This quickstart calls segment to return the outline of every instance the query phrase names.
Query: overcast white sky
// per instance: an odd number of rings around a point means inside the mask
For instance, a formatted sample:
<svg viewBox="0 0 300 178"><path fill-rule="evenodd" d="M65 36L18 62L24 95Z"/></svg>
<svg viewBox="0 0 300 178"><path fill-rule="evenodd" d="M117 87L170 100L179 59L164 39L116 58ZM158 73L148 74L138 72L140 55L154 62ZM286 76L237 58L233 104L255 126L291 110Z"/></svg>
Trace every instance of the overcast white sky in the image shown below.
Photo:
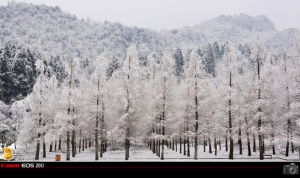
<svg viewBox="0 0 300 178"><path fill-rule="evenodd" d="M193 25L223 14L230 15L245 13L254 16L265 14L275 23L277 29L281 30L285 28L295 27L300 29L300 0L14 0L17 2L30 2L36 4L44 4L52 6L60 6L63 10L76 15L81 18L89 17L94 20L101 21L106 20L114 22L120 22L127 25L150 28L155 30L176 28L189 25ZM0 0L0 5L5 5L9 0Z"/></svg>

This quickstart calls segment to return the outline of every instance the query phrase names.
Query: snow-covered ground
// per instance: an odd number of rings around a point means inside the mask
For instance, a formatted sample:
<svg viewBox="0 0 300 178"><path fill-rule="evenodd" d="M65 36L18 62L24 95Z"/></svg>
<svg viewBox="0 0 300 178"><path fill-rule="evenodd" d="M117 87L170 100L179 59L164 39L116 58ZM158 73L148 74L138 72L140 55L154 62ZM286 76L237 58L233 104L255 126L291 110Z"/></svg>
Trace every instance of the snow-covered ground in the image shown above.
<svg viewBox="0 0 300 178"><path fill-rule="evenodd" d="M161 159L155 155L152 151L147 148L141 149L134 149L134 148L130 150L130 156L129 161L141 161L145 162L156 161L177 161L196 161L193 159L194 153L193 147L191 147L190 157L185 156L179 153L179 146L177 152L168 148L165 148L165 160L159 160ZM216 157L213 153L208 153L208 148L205 153L201 147L198 153L198 159L197 161L204 162L210 161L215 162L227 162L238 161L247 162L260 161L258 158L258 151L251 156L247 156L246 150L243 155L239 155L237 149L234 155L235 160L228 160L228 151L227 153L223 147L221 151L219 149ZM79 153L75 157L71 157L70 161L79 162L90 162L95 161L95 156L93 148L89 148L84 151ZM115 150L113 151L109 151L104 153L103 157L97 161L124 161L125 150ZM15 152L15 161L34 161L34 152L27 152L23 149L16 149ZM288 161L299 162L299 155L296 151L295 153L290 155L288 158L283 155L274 155L272 159L268 159L262 160L267 162L272 161L278 162L279 161ZM40 157L40 161L44 162L45 161L55 161L55 155L61 154L61 161L66 161L66 153L56 152L50 152L52 153L47 153L47 157L45 158ZM268 154L268 152L265 153Z"/></svg>

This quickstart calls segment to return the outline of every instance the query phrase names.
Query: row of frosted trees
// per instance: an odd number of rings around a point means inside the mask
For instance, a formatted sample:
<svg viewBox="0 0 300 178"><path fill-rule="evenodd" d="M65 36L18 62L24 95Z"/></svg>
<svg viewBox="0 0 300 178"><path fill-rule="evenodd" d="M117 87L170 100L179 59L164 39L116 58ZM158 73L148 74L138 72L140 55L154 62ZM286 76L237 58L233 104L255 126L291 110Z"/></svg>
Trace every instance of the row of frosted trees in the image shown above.
<svg viewBox="0 0 300 178"><path fill-rule="evenodd" d="M170 52L165 52L161 55L154 53L148 56L146 65L140 62L138 51L133 45L128 49L126 58L110 77L107 73L111 59L99 57L96 62L97 66L92 74L87 74L80 69L78 58L67 62L68 76L63 83L59 85L50 68L46 68L42 61L38 61L36 66L40 74L34 87L32 94L25 99L27 108L19 139L20 143L35 147L35 159L39 161L40 153L45 158L48 147L50 152L59 150L65 152L67 160L89 147L94 146L96 161L108 150L125 148L125 160L129 159L131 147L147 144L154 154L164 159L165 149L172 149L189 156L193 153L195 159L201 156L199 152L199 146L203 145L204 152L207 146L210 153L214 150L215 155L222 146L228 151L229 159L234 159L234 148L237 147L241 156L246 149L248 157L258 150L260 159L264 158L265 153L271 151L273 155L278 154L284 149L286 157L299 146L299 129L300 101L300 71L299 60L295 57L290 57L284 54L276 55L268 53L260 47L253 47L251 56L247 57L243 56L233 47L226 44L224 58L216 63L216 77L206 72L201 55L200 49L192 49L187 56L181 73L176 72L178 68Z"/></svg>
<svg viewBox="0 0 300 178"><path fill-rule="evenodd" d="M299 94L300 90L299 71L299 62L296 58L288 57L284 54L277 56L264 52L261 47L255 47L252 52L252 56L245 58L236 50L232 47L227 47L225 55L222 61L218 65L217 70L217 77L213 78L204 72L201 58L195 50L191 53L189 62L186 65L184 76L180 83L182 91L177 90L172 92L179 92L183 97L177 100L176 105L182 109L175 110L182 112L179 117L182 121L176 122L175 128L169 130L169 134L165 134L166 122L164 116L166 111L162 105L157 112L157 116L154 118L148 141L149 148L162 159L164 159L164 144L166 139L170 149L177 150L177 144L179 143L179 152L190 157L190 142L193 146L194 150L194 159L198 159L198 146L200 137L205 151L207 144L209 147L209 152L212 153L212 143L216 156L218 149L221 149L221 143L225 143L225 150L229 152L229 159L234 159L234 148L237 144L239 154L242 155L245 148L249 157L258 147L259 159L264 159L264 154L270 150L272 155L276 155L276 150L280 153L284 145L284 155L289 157L289 152L295 153L296 142L299 146ZM162 97L158 103L163 103L167 102L168 98ZM171 88L162 85L165 91ZM165 96L164 91L160 96ZM183 105L178 105L181 100ZM242 146L246 141L246 147ZM173 100L170 96L168 100Z"/></svg>

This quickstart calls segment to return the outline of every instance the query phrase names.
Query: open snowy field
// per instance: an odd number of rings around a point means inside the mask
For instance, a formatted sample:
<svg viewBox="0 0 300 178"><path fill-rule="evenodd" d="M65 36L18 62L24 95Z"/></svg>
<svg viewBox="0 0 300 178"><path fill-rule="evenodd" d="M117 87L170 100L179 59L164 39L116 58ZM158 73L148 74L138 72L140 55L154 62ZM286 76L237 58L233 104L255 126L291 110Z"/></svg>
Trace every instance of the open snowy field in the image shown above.
<svg viewBox="0 0 300 178"><path fill-rule="evenodd" d="M191 162L195 161L202 162L230 162L234 161L241 162L249 162L262 161L259 158L258 152L253 154L252 156L240 155L237 153L234 154L234 160L228 160L228 153L224 149L219 152L217 156L214 155L214 153L203 152L203 150L199 151L198 155L199 157L197 161L193 159L194 153L192 148L190 157L184 155L179 153L172 149L166 148L165 153L165 160L160 160L160 158L150 150L146 148L142 149L134 149L130 150L130 156L128 161L157 162L155 161L176 162ZM102 158L99 158L98 162L104 161L109 162L115 162L124 161L125 150L115 150L104 153ZM75 157L71 157L71 162L91 162L95 161L95 157L94 148L89 148L84 151L79 153ZM34 161L34 152L26 152L21 149L15 151L15 161ZM289 156L289 158L285 158L285 156L281 155L274 155L272 159L268 159L262 160L268 162L276 162L287 161L298 162L299 158L298 153L294 153ZM48 153L46 158L41 157L39 161L42 162L55 161L55 155L61 155L61 161L66 161L66 153L58 152L52 152ZM0 157L2 157L1 153Z"/></svg>

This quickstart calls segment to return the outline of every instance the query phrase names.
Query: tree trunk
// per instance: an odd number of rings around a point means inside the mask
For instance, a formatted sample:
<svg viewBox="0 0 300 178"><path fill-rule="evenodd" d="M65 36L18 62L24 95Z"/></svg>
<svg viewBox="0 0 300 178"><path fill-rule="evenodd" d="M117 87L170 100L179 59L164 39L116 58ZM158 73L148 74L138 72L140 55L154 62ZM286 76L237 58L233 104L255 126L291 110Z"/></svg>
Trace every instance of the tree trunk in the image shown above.
<svg viewBox="0 0 300 178"><path fill-rule="evenodd" d="M180 153L182 153L182 139L180 135L179 141L180 149Z"/></svg>
<svg viewBox="0 0 300 178"><path fill-rule="evenodd" d="M158 139L156 137L155 142L155 152L158 157Z"/></svg>
<svg viewBox="0 0 300 178"><path fill-rule="evenodd" d="M95 160L98 160L99 158L99 150L98 135L98 126L99 122L98 124L99 120L98 115L96 116L95 131Z"/></svg>
<svg viewBox="0 0 300 178"><path fill-rule="evenodd" d="M186 155L186 138L184 136L184 144L183 142L184 150L184 155Z"/></svg>
<svg viewBox="0 0 300 178"><path fill-rule="evenodd" d="M175 146L174 148L175 144L175 139L173 137L172 144L172 150L174 150Z"/></svg>
<svg viewBox="0 0 300 178"><path fill-rule="evenodd" d="M152 152L153 148L153 141L151 137L149 140L149 148Z"/></svg>
<svg viewBox="0 0 300 178"><path fill-rule="evenodd" d="M75 138L75 147L74 145L75 151L75 156L77 153L77 145L76 136Z"/></svg>
<svg viewBox="0 0 300 178"><path fill-rule="evenodd" d="M248 156L251 156L251 148L249 136L249 132L247 130L247 144L248 152Z"/></svg>
<svg viewBox="0 0 300 178"><path fill-rule="evenodd" d="M108 144L106 139L104 139L104 148L103 153L107 152L107 150Z"/></svg>
<svg viewBox="0 0 300 178"><path fill-rule="evenodd" d="M128 143L127 156L129 160L130 154L129 156L130 146L130 139L128 139Z"/></svg>
<svg viewBox="0 0 300 178"><path fill-rule="evenodd" d="M163 134L162 143L162 147L161 156L161 160L164 160L164 152L165 138L164 139L165 133L165 128L164 124L165 116L164 110L163 109L162 118L163 125L162 128L162 136ZM164 106L163 107L164 109Z"/></svg>
<svg viewBox="0 0 300 178"><path fill-rule="evenodd" d="M89 139L85 138L85 147L87 150L88 146L88 140Z"/></svg>
<svg viewBox="0 0 300 178"><path fill-rule="evenodd" d="M195 136L195 140L194 147L195 151L194 149L194 159L197 160L198 158L198 138L199 137Z"/></svg>
<svg viewBox="0 0 300 178"><path fill-rule="evenodd" d="M165 141L166 140L162 139L162 147L161 156L161 160L164 160L164 147Z"/></svg>
<svg viewBox="0 0 300 178"><path fill-rule="evenodd" d="M107 150L107 144L108 146L107 141L108 140L104 139L104 144L103 142L104 146L103 152L104 154Z"/></svg>
<svg viewBox="0 0 300 178"><path fill-rule="evenodd" d="M230 144L229 153L230 151L229 155L229 159L233 159L233 148L234 150L233 145L233 139L231 136L230 140Z"/></svg>
<svg viewBox="0 0 300 178"><path fill-rule="evenodd" d="M53 143L52 142L49 146L49 152L52 152L52 147Z"/></svg>
<svg viewBox="0 0 300 178"><path fill-rule="evenodd" d="M85 147L85 138L83 138L82 141L82 151L84 151Z"/></svg>
<svg viewBox="0 0 300 178"><path fill-rule="evenodd" d="M294 149L293 136L292 128L292 124L290 122L290 132L291 138L290 136L291 140L291 149L292 153L294 153Z"/></svg>
<svg viewBox="0 0 300 178"><path fill-rule="evenodd" d="M56 153L57 150L57 141L55 139L55 144L54 149Z"/></svg>
<svg viewBox="0 0 300 178"><path fill-rule="evenodd" d="M254 133L253 136L253 152L256 152L256 137Z"/></svg>
<svg viewBox="0 0 300 178"><path fill-rule="evenodd" d="M276 155L276 152L275 145L276 144L272 143L272 151L273 155Z"/></svg>
<svg viewBox="0 0 300 178"><path fill-rule="evenodd" d="M175 150L177 153L177 143L178 145L177 141L177 137L176 135L175 142Z"/></svg>
<svg viewBox="0 0 300 178"><path fill-rule="evenodd" d="M79 142L78 148L79 154L81 151L81 145L82 141L80 137Z"/></svg>
<svg viewBox="0 0 300 178"><path fill-rule="evenodd" d="M75 131L73 128L72 133L71 143L72 147L72 157L75 157Z"/></svg>
<svg viewBox="0 0 300 178"><path fill-rule="evenodd" d="M287 141L286 146L286 152L285 156L288 157L289 155L289 141Z"/></svg>
<svg viewBox="0 0 300 178"><path fill-rule="evenodd" d="M241 156L242 154L242 140L241 136L242 138L241 133L241 127L239 127L239 132L238 130L239 137L238 141L239 147L239 152Z"/></svg>
<svg viewBox="0 0 300 178"><path fill-rule="evenodd" d="M40 142L38 138L36 148L35 160L39 160L40 146Z"/></svg>
<svg viewBox="0 0 300 178"><path fill-rule="evenodd" d="M161 151L161 141L162 140L158 139L158 157L160 157Z"/></svg>
<svg viewBox="0 0 300 178"><path fill-rule="evenodd" d="M103 157L103 155L106 151L105 148L106 150L105 146L106 148L106 143L104 142L106 142L103 138L101 142L101 144L100 142L101 146L102 150L101 148L100 153L102 155L99 155Z"/></svg>
<svg viewBox="0 0 300 178"><path fill-rule="evenodd" d="M78 148L79 154L81 151L81 147L82 141L81 136L82 130L80 128L79 137L79 143Z"/></svg>
<svg viewBox="0 0 300 178"><path fill-rule="evenodd" d="M215 155L217 155L217 144L216 137L214 137L214 143Z"/></svg>
<svg viewBox="0 0 300 178"><path fill-rule="evenodd" d="M227 133L226 131L225 140L225 150L227 153L228 149L228 140Z"/></svg>
<svg viewBox="0 0 300 178"><path fill-rule="evenodd" d="M288 119L287 122L287 139L286 148L286 152L285 156L288 157L289 156L289 152L290 138L290 119Z"/></svg>
<svg viewBox="0 0 300 178"><path fill-rule="evenodd" d="M249 118L245 117L246 129L247 143L248 152L248 156L251 156L251 148L249 134L249 130L248 119Z"/></svg>
<svg viewBox="0 0 300 178"><path fill-rule="evenodd" d="M128 160L129 158L129 153L130 145L130 141L127 137L125 140L125 160Z"/></svg>
<svg viewBox="0 0 300 178"><path fill-rule="evenodd" d="M46 158L46 145L44 139L43 140L43 158Z"/></svg>
<svg viewBox="0 0 300 178"><path fill-rule="evenodd" d="M202 151L206 152L206 139L204 137L203 144L203 148L204 150Z"/></svg>
<svg viewBox="0 0 300 178"><path fill-rule="evenodd" d="M212 148L211 141L210 137L208 137L209 151L209 153L212 153Z"/></svg>
<svg viewBox="0 0 300 178"><path fill-rule="evenodd" d="M232 120L231 115L231 99L229 99L229 109L230 107L229 112L229 159L233 159L233 148L234 150L233 144L232 129L232 123L231 118Z"/></svg>
<svg viewBox="0 0 300 178"><path fill-rule="evenodd" d="M259 138L259 156L260 160L263 160L264 159L263 154L263 140L262 135L260 130L261 126L261 118L259 118L258 122L258 126L259 132L258 130Z"/></svg>
<svg viewBox="0 0 300 178"><path fill-rule="evenodd" d="M68 130L67 133L67 147L66 156L66 160L70 160L70 134Z"/></svg>
<svg viewBox="0 0 300 178"><path fill-rule="evenodd" d="M263 154L265 154L265 147L264 136L262 136L262 144L263 142L262 146Z"/></svg>
<svg viewBox="0 0 300 178"><path fill-rule="evenodd" d="M129 155L130 145L129 133L130 129L129 131L129 126L127 125L125 129L125 160L128 160L129 159ZM129 111L129 104L128 104L126 113L130 112ZM130 102L128 101L127 101L128 103Z"/></svg>
<svg viewBox="0 0 300 178"><path fill-rule="evenodd" d="M160 156L159 151L160 146L159 145L159 139L157 137L156 142L156 155L159 157Z"/></svg>
<svg viewBox="0 0 300 178"><path fill-rule="evenodd" d="M101 138L100 145L100 156L102 159L105 148L103 147L105 147L104 142L103 138L102 140Z"/></svg>
<svg viewBox="0 0 300 178"><path fill-rule="evenodd" d="M152 141L153 143L152 152L155 153L156 149L155 151L156 147L155 140L153 137Z"/></svg>
<svg viewBox="0 0 300 178"><path fill-rule="evenodd" d="M61 150L61 136L59 137L58 150Z"/></svg>
<svg viewBox="0 0 300 178"><path fill-rule="evenodd" d="M2 133L1 136L1 147L4 148L4 141L5 143L4 139L5 135L4 134L6 133Z"/></svg>
<svg viewBox="0 0 300 178"><path fill-rule="evenodd" d="M189 137L187 137L187 156L190 157L190 146Z"/></svg>

